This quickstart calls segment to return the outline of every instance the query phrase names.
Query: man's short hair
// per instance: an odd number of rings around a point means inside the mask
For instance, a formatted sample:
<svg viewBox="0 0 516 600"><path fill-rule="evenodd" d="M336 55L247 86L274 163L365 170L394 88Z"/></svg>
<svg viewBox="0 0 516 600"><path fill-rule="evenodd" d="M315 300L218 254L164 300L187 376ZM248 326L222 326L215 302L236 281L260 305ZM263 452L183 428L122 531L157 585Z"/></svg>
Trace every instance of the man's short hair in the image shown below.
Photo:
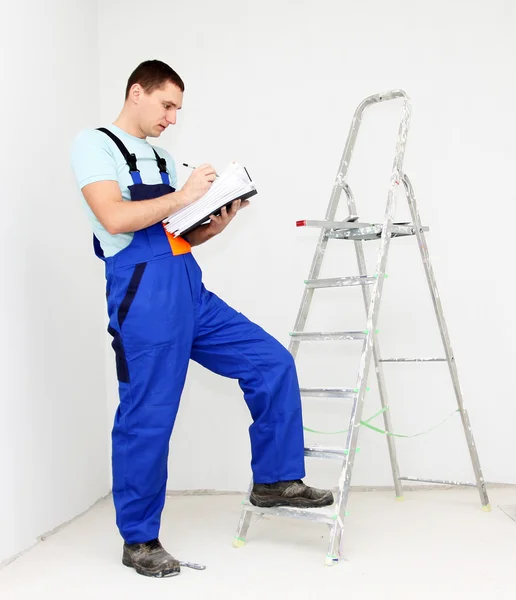
<svg viewBox="0 0 516 600"><path fill-rule="evenodd" d="M136 83L140 84L146 93L151 93L155 90L160 88L168 82L173 82L183 93L185 88L184 83L180 77L170 66L163 62L158 60L149 60L141 63L133 72L130 76L127 83L125 95L125 99L128 99L130 88Z"/></svg>

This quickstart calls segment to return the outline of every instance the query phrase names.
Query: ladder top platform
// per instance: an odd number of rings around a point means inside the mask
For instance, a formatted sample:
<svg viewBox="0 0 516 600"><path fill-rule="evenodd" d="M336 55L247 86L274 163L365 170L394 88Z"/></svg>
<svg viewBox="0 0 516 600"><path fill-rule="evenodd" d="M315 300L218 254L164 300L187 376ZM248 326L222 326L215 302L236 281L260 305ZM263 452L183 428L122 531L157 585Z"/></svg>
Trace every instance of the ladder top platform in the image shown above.
<svg viewBox="0 0 516 600"><path fill-rule="evenodd" d="M303 220L295 222L297 227L317 227L327 230L326 234L328 238L333 239L366 240L380 239L385 225L382 223L367 223L348 221ZM393 223L391 230L391 237L402 237L415 235L416 231L416 225L410 222L400 222L398 223ZM423 226L421 231L429 231L429 227Z"/></svg>

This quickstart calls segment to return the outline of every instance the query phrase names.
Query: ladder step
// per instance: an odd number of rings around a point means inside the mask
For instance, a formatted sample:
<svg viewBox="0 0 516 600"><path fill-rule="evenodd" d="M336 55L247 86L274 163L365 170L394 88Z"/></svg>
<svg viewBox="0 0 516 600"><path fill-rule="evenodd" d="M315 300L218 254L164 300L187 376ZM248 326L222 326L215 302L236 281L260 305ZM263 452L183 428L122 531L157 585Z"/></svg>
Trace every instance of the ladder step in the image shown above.
<svg viewBox="0 0 516 600"><path fill-rule="evenodd" d="M376 281L376 277L372 276L356 276L352 277L338 278L316 279L306 280L305 283L308 288L313 289L320 288L341 287L363 285L371 285Z"/></svg>
<svg viewBox="0 0 516 600"><path fill-rule="evenodd" d="M408 481L426 483L449 485L463 486L472 487L477 487L476 483L441 480L427 479L411 477L400 477L397 479L404 481Z"/></svg>
<svg viewBox="0 0 516 600"><path fill-rule="evenodd" d="M386 363L407 362L447 362L447 358L390 358L388 359L382 359L378 362Z"/></svg>
<svg viewBox="0 0 516 600"><path fill-rule="evenodd" d="M316 397L339 398L356 398L358 392L354 389L340 388L300 388L301 395L308 397Z"/></svg>
<svg viewBox="0 0 516 600"><path fill-rule="evenodd" d="M333 526L336 520L341 527L342 521L337 513L335 504L329 507L300 509L291 507L282 507L266 508L254 506L248 501L243 501L242 505L244 510L256 513L302 519L310 521L326 523Z"/></svg>
<svg viewBox="0 0 516 600"><path fill-rule="evenodd" d="M326 459L343 459L347 454L347 450L342 447L333 447L327 446L318 445L310 447L305 447L304 452L306 457L312 457Z"/></svg>
<svg viewBox="0 0 516 600"><path fill-rule="evenodd" d="M291 332L290 335L293 339L300 341L320 341L343 340L361 340L366 339L367 333L363 331L351 331L347 332L311 332L307 333L303 332Z"/></svg>

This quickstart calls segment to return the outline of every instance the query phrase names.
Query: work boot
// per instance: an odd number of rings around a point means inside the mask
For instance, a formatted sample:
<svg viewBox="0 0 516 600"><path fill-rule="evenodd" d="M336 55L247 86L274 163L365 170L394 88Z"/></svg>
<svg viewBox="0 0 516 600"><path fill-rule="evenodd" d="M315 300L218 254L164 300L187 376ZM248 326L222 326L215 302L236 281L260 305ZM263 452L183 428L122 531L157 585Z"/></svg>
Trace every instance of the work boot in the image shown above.
<svg viewBox="0 0 516 600"><path fill-rule="evenodd" d="M299 508L318 508L334 504L333 493L329 490L323 490L310 487L305 485L302 480L291 480L289 481L282 481L270 484L254 484L250 497L250 502L254 505L260 507L268 507L289 506Z"/></svg>
<svg viewBox="0 0 516 600"><path fill-rule="evenodd" d="M134 567L139 574L151 577L165 577L178 575L180 572L180 562L168 553L164 549L158 539L144 543L128 544L124 542L123 556L122 561L125 566Z"/></svg>

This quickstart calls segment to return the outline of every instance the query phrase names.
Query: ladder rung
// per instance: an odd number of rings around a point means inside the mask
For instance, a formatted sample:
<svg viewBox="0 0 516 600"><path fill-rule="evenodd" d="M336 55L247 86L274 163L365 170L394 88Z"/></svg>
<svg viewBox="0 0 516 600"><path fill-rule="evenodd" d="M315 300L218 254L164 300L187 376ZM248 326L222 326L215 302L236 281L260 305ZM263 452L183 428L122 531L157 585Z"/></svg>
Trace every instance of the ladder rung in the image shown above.
<svg viewBox="0 0 516 600"><path fill-rule="evenodd" d="M347 454L347 450L345 448L339 447L321 446L317 445L312 447L305 447L304 452L306 457L311 457L327 459L340 459L344 458Z"/></svg>
<svg viewBox="0 0 516 600"><path fill-rule="evenodd" d="M306 280L305 283L308 288L320 288L341 287L363 285L371 285L376 281L376 277L372 276L355 276L353 277L338 278L316 279Z"/></svg>
<svg viewBox="0 0 516 600"><path fill-rule="evenodd" d="M339 398L356 398L358 392L354 389L338 388L300 388L301 395L308 397L316 397Z"/></svg>
<svg viewBox="0 0 516 600"><path fill-rule="evenodd" d="M400 477L397 479L404 481L408 481L426 483L440 484L447 485L465 486L472 487L477 487L477 483L463 482L443 480L426 479L411 477Z"/></svg>
<svg viewBox="0 0 516 600"><path fill-rule="evenodd" d="M388 363L405 362L445 362L448 360L445 358L391 358L387 359L382 359L378 362Z"/></svg>
<svg viewBox="0 0 516 600"><path fill-rule="evenodd" d="M317 508L304 508L304 509L289 507L282 507L266 508L254 506L249 501L243 501L243 506L244 510L261 514L265 514L303 519L310 521L320 522L332 525L337 521L342 526L342 522L338 514L336 514L336 508L335 504L329 507Z"/></svg>
<svg viewBox="0 0 516 600"><path fill-rule="evenodd" d="M293 339L300 341L320 341L343 340L362 340L366 338L366 332L354 331L347 332L311 332L307 333L301 332L291 332L290 335Z"/></svg>

